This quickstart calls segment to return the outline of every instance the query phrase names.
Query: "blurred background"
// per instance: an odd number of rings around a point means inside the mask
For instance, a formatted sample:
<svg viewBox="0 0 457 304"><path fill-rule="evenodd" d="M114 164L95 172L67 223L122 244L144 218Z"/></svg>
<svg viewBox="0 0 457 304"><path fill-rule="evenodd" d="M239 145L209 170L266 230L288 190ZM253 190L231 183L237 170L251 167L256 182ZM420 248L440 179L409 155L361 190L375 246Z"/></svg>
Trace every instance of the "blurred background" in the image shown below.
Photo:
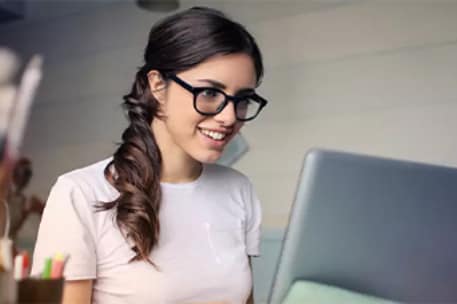
<svg viewBox="0 0 457 304"><path fill-rule="evenodd" d="M304 155L310 147L321 147L446 165L457 166L457 0L217 0L201 1L179 0L179 4L168 3L170 9L184 9L196 5L218 8L247 27L256 38L263 52L266 71L264 80L259 90L270 102L259 118L243 127L243 135L250 149L233 165L251 178L261 199L264 214L262 256L254 262L256 299L259 304L266 300ZM27 129L23 154L32 160L34 175L27 192L45 199L57 176L69 170L89 164L111 155L126 123L120 107L122 95L128 91L141 60L149 29L153 23L170 12L150 1L78 0L0 0L0 46L8 46L26 60L35 52L44 55L44 75ZM29 218L19 233L19 244L24 248L32 248L40 216L36 215Z"/></svg>

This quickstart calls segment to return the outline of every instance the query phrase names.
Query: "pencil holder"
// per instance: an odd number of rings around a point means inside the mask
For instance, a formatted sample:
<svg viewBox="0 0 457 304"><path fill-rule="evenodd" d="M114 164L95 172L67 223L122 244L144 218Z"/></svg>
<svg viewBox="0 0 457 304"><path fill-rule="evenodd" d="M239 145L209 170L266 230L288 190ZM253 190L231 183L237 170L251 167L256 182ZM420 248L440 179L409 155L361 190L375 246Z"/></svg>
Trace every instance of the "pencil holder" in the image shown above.
<svg viewBox="0 0 457 304"><path fill-rule="evenodd" d="M64 282L64 278L54 279L27 278L22 280L18 281L18 289L17 304L35 304L39 303L44 304L60 304L62 301L63 288Z"/></svg>
<svg viewBox="0 0 457 304"><path fill-rule="evenodd" d="M17 295L16 291L17 289L17 285L12 272L0 272L0 304L14 304L16 303Z"/></svg>

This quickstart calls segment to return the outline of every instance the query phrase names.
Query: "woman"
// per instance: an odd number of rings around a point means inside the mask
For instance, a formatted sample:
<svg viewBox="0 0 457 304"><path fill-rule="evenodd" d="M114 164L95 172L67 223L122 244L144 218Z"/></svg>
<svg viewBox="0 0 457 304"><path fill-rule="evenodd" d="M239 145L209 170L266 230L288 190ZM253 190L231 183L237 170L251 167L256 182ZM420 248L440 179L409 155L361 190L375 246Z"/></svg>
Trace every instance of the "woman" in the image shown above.
<svg viewBox="0 0 457 304"><path fill-rule="evenodd" d="M213 164L221 155L225 147L246 121L254 119L267 102L254 92L262 77L263 69L260 52L252 36L240 25L228 19L220 12L205 8L193 8L164 19L152 28L144 56L145 64L139 70L130 93L124 98L130 124L122 136L123 141L112 158L61 176L52 189L44 212L36 246L32 273L38 274L42 269L43 259L60 250L71 255L65 270L66 283L63 303L228 303L252 302L252 279L249 258L259 254L260 225L261 219L259 203L248 179L234 170Z"/></svg>

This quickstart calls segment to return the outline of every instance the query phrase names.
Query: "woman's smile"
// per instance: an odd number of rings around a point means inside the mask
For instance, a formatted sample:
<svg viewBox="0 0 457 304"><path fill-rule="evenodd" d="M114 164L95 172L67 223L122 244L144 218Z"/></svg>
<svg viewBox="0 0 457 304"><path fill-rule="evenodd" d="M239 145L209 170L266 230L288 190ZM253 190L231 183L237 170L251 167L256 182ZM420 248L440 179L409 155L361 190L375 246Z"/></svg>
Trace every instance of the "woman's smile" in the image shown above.
<svg viewBox="0 0 457 304"><path fill-rule="evenodd" d="M198 131L204 143L211 148L215 148L219 150L222 150L229 141L231 139L233 131L225 131L212 129L202 128L198 127Z"/></svg>

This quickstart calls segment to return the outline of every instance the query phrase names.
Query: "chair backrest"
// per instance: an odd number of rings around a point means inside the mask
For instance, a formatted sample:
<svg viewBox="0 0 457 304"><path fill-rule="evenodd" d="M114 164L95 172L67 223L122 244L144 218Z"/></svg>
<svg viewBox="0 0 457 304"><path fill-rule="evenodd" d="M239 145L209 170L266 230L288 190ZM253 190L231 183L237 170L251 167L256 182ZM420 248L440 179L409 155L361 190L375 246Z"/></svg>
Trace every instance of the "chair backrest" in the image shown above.
<svg viewBox="0 0 457 304"><path fill-rule="evenodd" d="M296 195L268 303L279 304L294 281L304 279L336 286L397 301L430 303L457 302L457 169L453 168L322 150L312 150L306 156Z"/></svg>

